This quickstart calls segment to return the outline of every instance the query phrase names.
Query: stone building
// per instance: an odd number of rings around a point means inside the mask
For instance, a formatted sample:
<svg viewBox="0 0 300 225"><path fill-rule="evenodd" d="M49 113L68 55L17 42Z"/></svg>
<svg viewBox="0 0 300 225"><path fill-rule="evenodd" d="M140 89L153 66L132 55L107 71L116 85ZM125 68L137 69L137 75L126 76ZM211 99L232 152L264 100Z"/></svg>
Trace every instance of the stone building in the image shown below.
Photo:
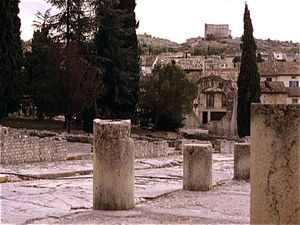
<svg viewBox="0 0 300 225"><path fill-rule="evenodd" d="M212 34L214 37L218 39L223 38L227 38L231 37L231 31L228 24L206 24L205 22L205 38L206 38L208 34Z"/></svg>
<svg viewBox="0 0 300 225"><path fill-rule="evenodd" d="M204 38L200 36L196 38L191 38L186 40L186 43L189 44L195 44L196 42L196 44L200 42L203 42L205 38Z"/></svg>
<svg viewBox="0 0 300 225"><path fill-rule="evenodd" d="M236 116L237 90L230 79L226 80L219 75L210 75L199 79L198 84L199 88L197 97L194 101L194 109L193 109L195 116L197 116L200 127L210 130L210 132L214 134L228 136L235 135L236 131Z"/></svg>

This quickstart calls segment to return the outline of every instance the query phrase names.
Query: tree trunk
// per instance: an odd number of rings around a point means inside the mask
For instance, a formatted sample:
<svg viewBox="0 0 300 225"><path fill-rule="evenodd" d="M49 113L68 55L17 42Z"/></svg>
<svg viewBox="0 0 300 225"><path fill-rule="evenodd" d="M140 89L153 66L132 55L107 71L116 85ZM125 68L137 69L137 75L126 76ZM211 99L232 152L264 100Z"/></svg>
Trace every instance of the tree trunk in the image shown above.
<svg viewBox="0 0 300 225"><path fill-rule="evenodd" d="M153 132L156 132L157 130L159 119L160 116L155 116L155 121L153 129Z"/></svg>
<svg viewBox="0 0 300 225"><path fill-rule="evenodd" d="M68 118L65 114L64 118L65 117L63 129L67 129L67 125L68 121L67 123L68 119Z"/></svg>
<svg viewBox="0 0 300 225"><path fill-rule="evenodd" d="M70 126L71 118L72 117L68 116L67 123L68 133L70 133Z"/></svg>

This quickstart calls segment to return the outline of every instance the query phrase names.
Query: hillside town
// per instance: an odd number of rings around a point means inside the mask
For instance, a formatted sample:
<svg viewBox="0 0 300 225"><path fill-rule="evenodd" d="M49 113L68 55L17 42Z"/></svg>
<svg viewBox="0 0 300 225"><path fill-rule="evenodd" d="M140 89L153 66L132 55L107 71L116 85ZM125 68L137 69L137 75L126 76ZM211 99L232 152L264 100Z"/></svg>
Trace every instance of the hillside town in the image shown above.
<svg viewBox="0 0 300 225"><path fill-rule="evenodd" d="M158 55L153 55L145 54L140 57L140 65L141 73L145 76L149 75L156 64L165 64L169 63L173 60L184 70L189 78L198 84L199 88L197 97L193 103L193 112L186 116L185 126L191 128L199 128L208 129L212 134L230 136L236 135L236 118L237 96L237 82L240 66L239 58L241 53L221 55L204 55L194 56L189 53L181 51L182 52L164 52ZM300 81L300 60L299 53L293 54L278 52L257 52L257 61L261 82L261 103L286 104L291 104L300 103L300 89L299 85ZM231 31L228 24L205 24L205 31L206 37L210 36L219 39L223 38L231 40ZM187 44L196 45L207 40L202 37L187 39Z"/></svg>

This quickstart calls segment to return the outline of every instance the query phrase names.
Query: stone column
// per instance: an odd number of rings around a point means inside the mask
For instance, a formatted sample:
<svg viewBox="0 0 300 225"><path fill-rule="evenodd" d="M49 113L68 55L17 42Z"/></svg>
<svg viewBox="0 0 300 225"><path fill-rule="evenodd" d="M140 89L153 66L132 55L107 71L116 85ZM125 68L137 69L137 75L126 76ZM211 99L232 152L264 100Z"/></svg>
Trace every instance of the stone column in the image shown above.
<svg viewBox="0 0 300 225"><path fill-rule="evenodd" d="M183 189L191 191L208 191L212 189L212 148L211 144L185 144L183 152Z"/></svg>
<svg viewBox="0 0 300 225"><path fill-rule="evenodd" d="M131 128L131 120L106 120L94 119L93 130L94 132L93 149L93 210L125 210L134 208L134 145L132 139L130 138Z"/></svg>
<svg viewBox="0 0 300 225"><path fill-rule="evenodd" d="M220 152L224 154L233 154L234 152L234 147L235 141L227 140L221 140L220 145Z"/></svg>
<svg viewBox="0 0 300 225"><path fill-rule="evenodd" d="M250 179L250 143L235 143L234 148L234 179Z"/></svg>
<svg viewBox="0 0 300 225"><path fill-rule="evenodd" d="M277 104L251 104L251 153L250 160L251 166L250 171L251 177L250 181L251 185L251 189L250 224L300 224L300 215L299 211L300 207L299 188L300 190L299 167L299 154L300 148L299 144L300 134L300 104L289 105Z"/></svg>

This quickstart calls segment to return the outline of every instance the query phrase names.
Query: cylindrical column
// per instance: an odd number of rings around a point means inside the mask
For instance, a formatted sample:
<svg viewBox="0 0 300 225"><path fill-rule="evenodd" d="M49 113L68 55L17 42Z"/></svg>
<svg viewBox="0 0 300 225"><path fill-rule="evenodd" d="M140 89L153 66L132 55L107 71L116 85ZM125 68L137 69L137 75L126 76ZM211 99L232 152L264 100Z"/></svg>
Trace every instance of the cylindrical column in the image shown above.
<svg viewBox="0 0 300 225"><path fill-rule="evenodd" d="M212 189L212 148L211 144L185 144L183 152L183 189L191 191L208 191Z"/></svg>
<svg viewBox="0 0 300 225"><path fill-rule="evenodd" d="M93 129L94 133L93 148L93 210L125 210L134 208L134 145L132 139L130 138L131 128L131 120L105 120L95 119Z"/></svg>
<svg viewBox="0 0 300 225"><path fill-rule="evenodd" d="M250 143L235 143L234 148L234 179L250 179Z"/></svg>
<svg viewBox="0 0 300 225"><path fill-rule="evenodd" d="M294 104L288 105L284 104L251 104L251 148L250 161L251 165L250 172L251 177L250 180L251 187L250 204L250 224L300 224L300 193L299 195L300 186L299 159L300 147L299 143L300 139L300 104Z"/></svg>

